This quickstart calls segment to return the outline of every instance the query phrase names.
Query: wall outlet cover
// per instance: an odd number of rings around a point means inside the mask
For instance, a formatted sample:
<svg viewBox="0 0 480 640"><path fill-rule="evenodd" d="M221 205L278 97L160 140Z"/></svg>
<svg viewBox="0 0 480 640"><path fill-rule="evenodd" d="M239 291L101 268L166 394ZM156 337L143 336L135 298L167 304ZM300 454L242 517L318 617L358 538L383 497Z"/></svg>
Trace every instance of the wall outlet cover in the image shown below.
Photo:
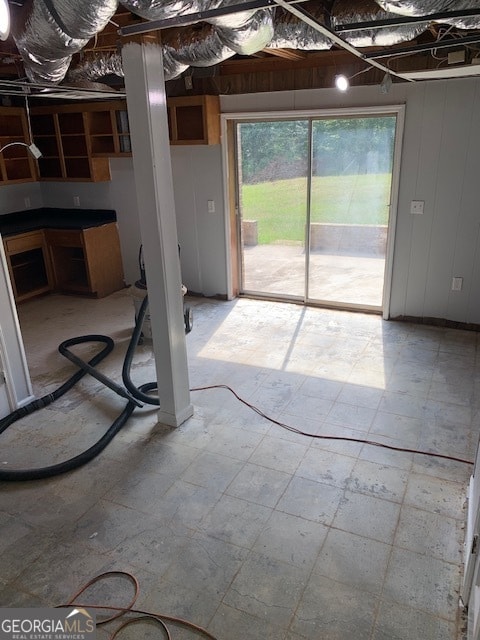
<svg viewBox="0 0 480 640"><path fill-rule="evenodd" d="M411 203L411 208L410 210L411 214L416 215L422 215L424 212L424 201L420 200L412 200Z"/></svg>

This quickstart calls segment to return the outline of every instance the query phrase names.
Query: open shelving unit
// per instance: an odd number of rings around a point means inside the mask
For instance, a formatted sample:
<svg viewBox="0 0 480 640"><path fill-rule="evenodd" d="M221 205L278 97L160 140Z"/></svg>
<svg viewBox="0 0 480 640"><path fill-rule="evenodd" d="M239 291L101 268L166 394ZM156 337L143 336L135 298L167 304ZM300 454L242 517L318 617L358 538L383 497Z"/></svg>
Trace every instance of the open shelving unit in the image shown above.
<svg viewBox="0 0 480 640"><path fill-rule="evenodd" d="M45 180L74 181L104 181L110 179L108 158L94 158L92 154L91 143L88 133L86 118L86 113L77 105L55 106L53 113L51 107L38 107L31 110L31 124L35 143L42 152L43 156L39 160L40 179Z"/></svg>
<svg viewBox="0 0 480 640"><path fill-rule="evenodd" d="M51 291L53 283L47 247L43 230L39 230L16 235L16 236L4 240L5 252L16 302L20 302L34 296Z"/></svg>
<svg viewBox="0 0 480 640"><path fill-rule="evenodd" d="M111 102L111 103L91 105L86 113L88 128L88 132L91 143L92 155L97 157L108 156L127 156L131 155L130 133L128 119L128 115L125 102L121 101Z"/></svg>
<svg viewBox="0 0 480 640"><path fill-rule="evenodd" d="M93 295L97 297L102 297L120 289L124 286L120 248L116 223L109 223L99 226L76 230L54 229L47 230L47 238L56 289L63 292Z"/></svg>
<svg viewBox="0 0 480 640"><path fill-rule="evenodd" d="M168 118L171 145L214 144L220 144L220 138L219 97L210 95L175 97L167 99Z"/></svg>
<svg viewBox="0 0 480 640"><path fill-rule="evenodd" d="M37 173L35 160L28 151L26 147L21 145L15 145L4 150L0 155L0 184L33 181L37 179ZM0 133L0 149L9 143L20 142L27 144L30 142L26 114L24 108L10 107L2 107L0 110L0 120L1 124Z"/></svg>

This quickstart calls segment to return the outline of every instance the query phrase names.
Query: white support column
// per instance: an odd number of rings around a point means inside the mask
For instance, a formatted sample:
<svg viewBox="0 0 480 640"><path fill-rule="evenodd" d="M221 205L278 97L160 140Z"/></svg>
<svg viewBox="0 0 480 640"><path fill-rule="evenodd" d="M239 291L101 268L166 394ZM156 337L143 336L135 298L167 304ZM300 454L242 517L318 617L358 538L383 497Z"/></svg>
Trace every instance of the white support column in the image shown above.
<svg viewBox="0 0 480 640"><path fill-rule="evenodd" d="M143 44L132 42L124 46L122 52L133 155L133 159L140 227L147 278L151 324L160 402L159 422L171 426L179 426L194 413L190 398L181 288L181 281L168 129L167 109L161 48L156 44Z"/></svg>

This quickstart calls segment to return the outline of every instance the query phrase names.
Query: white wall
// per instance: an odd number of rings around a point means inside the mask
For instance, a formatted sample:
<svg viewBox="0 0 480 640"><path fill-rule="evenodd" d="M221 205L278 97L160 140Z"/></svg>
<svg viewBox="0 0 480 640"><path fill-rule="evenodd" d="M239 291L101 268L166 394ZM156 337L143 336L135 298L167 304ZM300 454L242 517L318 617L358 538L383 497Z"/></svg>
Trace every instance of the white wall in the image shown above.
<svg viewBox="0 0 480 640"><path fill-rule="evenodd" d="M207 146L193 145L189 146L170 147L171 153L177 220L177 228L181 254L182 280L189 290L209 296L227 294L225 235L221 146L217 145ZM138 251L141 244L132 159L128 158L110 158L111 181L103 183L72 182L42 183L43 206L73 208L73 196L79 196L81 208L103 208L116 209L126 284L132 284L139 278L138 261ZM215 213L208 213L207 200L215 201Z"/></svg>
<svg viewBox="0 0 480 640"><path fill-rule="evenodd" d="M181 252L182 280L191 291L209 296L226 295L227 291L225 233L225 214L223 198L222 158L220 145L205 146L199 145L190 146L171 146L171 152L178 236ZM208 200L213 200L215 209L213 213L208 212Z"/></svg>
<svg viewBox="0 0 480 640"><path fill-rule="evenodd" d="M480 79L462 79L445 81L394 84L389 94L381 94L378 87L359 87L342 94L333 89L308 90L221 97L222 112L254 111L373 106L384 104L406 104L405 122L391 297L391 317L406 316L441 318L462 322L480 323L480 297L477 292L477 284L480 280L480 230L479 180L476 159L480 141ZM412 199L425 200L424 216L411 216L410 203ZM464 289L459 292L450 291L453 276L464 278Z"/></svg>
<svg viewBox="0 0 480 640"><path fill-rule="evenodd" d="M480 323L480 297L477 293L477 284L480 280L480 216L477 150L480 146L480 79L457 80L394 84L389 94L381 94L378 87L354 87L344 95L333 89L308 90L225 96L220 99L223 112L334 108L406 103L404 135L392 284L391 317L404 316L443 318L459 322ZM226 213L223 207L221 149L215 146L171 147L178 233L181 250L182 279L190 290L208 295L227 294L225 233ZM105 183L40 183L43 206L73 207L73 195L79 195L82 207L112 208L117 211L126 279L129 284L138 278L137 256L139 237L132 159L111 159L112 181ZM0 213L24 208L23 199L26 189L32 194L32 206L42 206L36 201L38 184L1 187ZM412 199L425 200L424 216L410 215L410 203ZM450 291L453 276L464 278L463 291ZM215 200L216 210L212 215L207 212L207 200Z"/></svg>
<svg viewBox="0 0 480 640"><path fill-rule="evenodd" d="M41 187L41 183L37 182L30 182L4 186L0 187L0 215L31 208L39 208L43 206ZM27 197L30 201L29 207L26 202Z"/></svg>
<svg viewBox="0 0 480 640"><path fill-rule="evenodd" d="M127 284L132 284L139 278L138 259L138 251L141 244L132 158L110 158L111 181L95 183L85 182L75 182L42 183L43 206L50 207L74 207L74 196L78 196L81 208L115 209L117 217L125 280Z"/></svg>

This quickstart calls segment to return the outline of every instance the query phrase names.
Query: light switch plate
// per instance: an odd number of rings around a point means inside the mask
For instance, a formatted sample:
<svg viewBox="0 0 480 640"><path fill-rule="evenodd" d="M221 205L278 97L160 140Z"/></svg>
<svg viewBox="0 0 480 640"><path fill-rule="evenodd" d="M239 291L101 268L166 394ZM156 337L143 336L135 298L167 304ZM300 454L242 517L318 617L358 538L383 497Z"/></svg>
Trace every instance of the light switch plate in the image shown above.
<svg viewBox="0 0 480 640"><path fill-rule="evenodd" d="M463 287L463 278L461 277L453 277L452 280L452 291L461 291Z"/></svg>
<svg viewBox="0 0 480 640"><path fill-rule="evenodd" d="M412 200L411 202L411 206L410 213L416 215L420 215L424 213L424 201L418 200Z"/></svg>

